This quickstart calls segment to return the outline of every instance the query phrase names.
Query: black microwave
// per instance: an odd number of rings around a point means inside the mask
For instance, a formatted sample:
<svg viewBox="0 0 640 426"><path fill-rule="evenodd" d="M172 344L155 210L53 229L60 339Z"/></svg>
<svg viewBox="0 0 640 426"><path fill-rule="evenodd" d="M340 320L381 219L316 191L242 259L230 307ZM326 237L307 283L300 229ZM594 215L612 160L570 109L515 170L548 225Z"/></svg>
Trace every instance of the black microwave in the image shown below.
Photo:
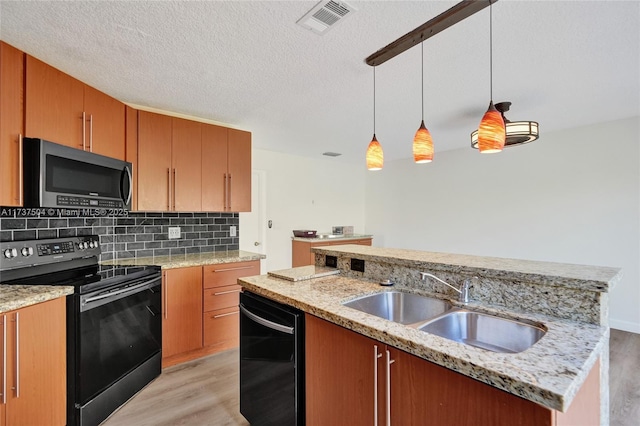
<svg viewBox="0 0 640 426"><path fill-rule="evenodd" d="M24 199L25 207L60 208L79 208L114 209L129 210L131 206L132 188L132 164L128 162L34 138L25 138L23 142L23 165Z"/></svg>

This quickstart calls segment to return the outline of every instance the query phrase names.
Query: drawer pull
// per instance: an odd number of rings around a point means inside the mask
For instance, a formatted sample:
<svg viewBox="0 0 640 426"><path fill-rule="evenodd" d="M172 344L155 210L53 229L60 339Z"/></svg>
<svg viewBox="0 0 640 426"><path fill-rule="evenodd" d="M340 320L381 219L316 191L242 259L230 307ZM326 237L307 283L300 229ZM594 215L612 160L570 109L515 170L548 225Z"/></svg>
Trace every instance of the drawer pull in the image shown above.
<svg viewBox="0 0 640 426"><path fill-rule="evenodd" d="M222 314L215 315L210 318L215 319L222 317L238 314L239 312L240 311L236 311L234 312L233 312Z"/></svg>
<svg viewBox="0 0 640 426"><path fill-rule="evenodd" d="M232 290L220 292L214 292L213 295L216 296L228 294L234 293L238 293L242 290L238 289L236 290Z"/></svg>
<svg viewBox="0 0 640 426"><path fill-rule="evenodd" d="M215 273L218 272L223 272L241 270L248 269L252 269L254 268L253 264L252 266L245 266L229 268L221 269L214 269L211 271Z"/></svg>

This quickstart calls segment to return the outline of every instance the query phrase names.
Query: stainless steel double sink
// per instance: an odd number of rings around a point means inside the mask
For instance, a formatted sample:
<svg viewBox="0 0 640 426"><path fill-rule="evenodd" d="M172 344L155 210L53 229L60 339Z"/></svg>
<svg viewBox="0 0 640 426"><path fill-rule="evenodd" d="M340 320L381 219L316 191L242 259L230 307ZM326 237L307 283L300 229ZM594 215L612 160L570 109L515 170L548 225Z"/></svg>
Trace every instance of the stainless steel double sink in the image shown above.
<svg viewBox="0 0 640 426"><path fill-rule="evenodd" d="M517 353L526 350L543 337L546 331L542 324L507 319L462 308L455 307L445 300L399 291L386 291L360 297L343 303L343 305L369 314L451 340L490 351L504 353Z"/></svg>

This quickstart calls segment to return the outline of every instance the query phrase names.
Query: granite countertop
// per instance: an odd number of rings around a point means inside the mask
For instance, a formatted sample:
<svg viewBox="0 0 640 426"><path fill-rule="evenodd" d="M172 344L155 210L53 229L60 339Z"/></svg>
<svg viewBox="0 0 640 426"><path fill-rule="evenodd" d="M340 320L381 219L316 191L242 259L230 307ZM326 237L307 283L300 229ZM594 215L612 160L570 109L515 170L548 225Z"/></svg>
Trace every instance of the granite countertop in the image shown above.
<svg viewBox="0 0 640 426"><path fill-rule="evenodd" d="M275 271L269 271L267 275L296 282L297 281L302 281L321 277L339 274L341 272L334 268L323 267L319 266L308 265L299 267Z"/></svg>
<svg viewBox="0 0 640 426"><path fill-rule="evenodd" d="M25 285L0 285L0 313L3 313L61 297L73 293L74 288L70 286Z"/></svg>
<svg viewBox="0 0 640 426"><path fill-rule="evenodd" d="M292 240L296 241L309 242L323 242L342 241L358 239L364 239L373 238L373 235L365 234L347 234L342 236L322 237L311 238L297 237L292 237Z"/></svg>
<svg viewBox="0 0 640 426"><path fill-rule="evenodd" d="M135 266L144 266L153 265L160 266L164 269L180 268L187 267L240 262L258 260L267 258L262 254L244 251L234 251L214 252L194 254L161 256L133 258L117 259L101 262L104 265Z"/></svg>
<svg viewBox="0 0 640 426"><path fill-rule="evenodd" d="M263 275L238 279L243 288L279 302L293 306L305 312L329 321L480 381L554 410L565 411L599 357L607 346L609 332L607 327L598 325L554 318L537 314L510 313L503 310L497 311L470 303L469 308L514 318L542 322L548 331L545 336L528 350L514 354L496 353L455 342L342 306L342 302L364 295L393 289L386 289L375 283L336 275L303 281L293 281Z"/></svg>

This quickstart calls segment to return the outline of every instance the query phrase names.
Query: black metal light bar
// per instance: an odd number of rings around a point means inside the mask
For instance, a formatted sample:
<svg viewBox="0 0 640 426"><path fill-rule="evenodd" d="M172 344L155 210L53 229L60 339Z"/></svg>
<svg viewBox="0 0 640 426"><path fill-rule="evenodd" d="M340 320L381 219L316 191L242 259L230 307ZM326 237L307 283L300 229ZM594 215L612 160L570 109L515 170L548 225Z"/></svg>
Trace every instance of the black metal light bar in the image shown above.
<svg viewBox="0 0 640 426"><path fill-rule="evenodd" d="M467 0L459 3L446 11L435 17L374 53L365 59L366 63L371 66L376 66L381 64L427 39L459 22L494 3L499 0Z"/></svg>

